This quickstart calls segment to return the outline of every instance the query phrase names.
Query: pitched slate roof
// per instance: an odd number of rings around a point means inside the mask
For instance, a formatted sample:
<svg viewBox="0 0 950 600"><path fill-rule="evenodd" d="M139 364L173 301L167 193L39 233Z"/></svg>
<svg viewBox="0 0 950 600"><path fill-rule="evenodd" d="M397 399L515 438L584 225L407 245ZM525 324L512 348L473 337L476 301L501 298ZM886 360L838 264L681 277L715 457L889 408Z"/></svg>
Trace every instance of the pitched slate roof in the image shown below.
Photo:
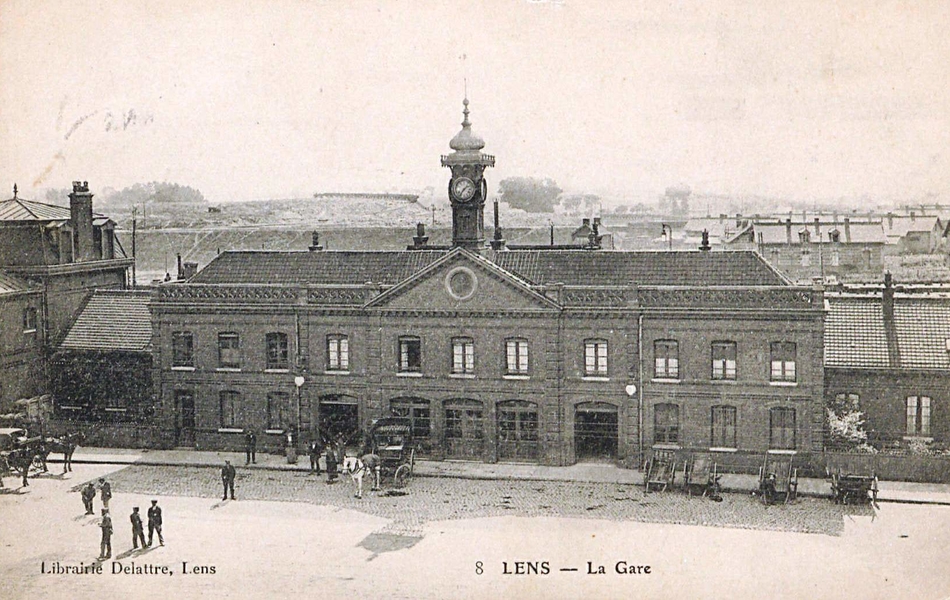
<svg viewBox="0 0 950 600"><path fill-rule="evenodd" d="M60 350L84 350L107 351L149 352L151 348L152 329L149 307L150 291L116 290L96 290L85 306L60 346Z"/></svg>
<svg viewBox="0 0 950 600"><path fill-rule="evenodd" d="M885 243L886 239L882 222L850 222L847 229L843 223L824 222L820 223L821 242L830 243L828 232L838 230L840 234L839 242L856 244ZM767 244L788 244L788 237L785 223L770 222L772 223L755 222L753 226L755 241ZM810 233L810 241L813 243L817 242L813 223L793 223L791 225L791 244L796 245L800 244L799 232L806 228ZM846 232L850 232L850 238L846 237Z"/></svg>
<svg viewBox="0 0 950 600"><path fill-rule="evenodd" d="M787 285L788 281L757 254L749 251L721 252L626 252L571 250L512 250L500 252L487 251L483 256L500 267L531 284L602 285L754 286L759 285ZM334 251L314 252L282 252L252 251L224 252L188 281L190 283L219 284L321 284L360 285L367 282L389 285L398 283L451 251L365 252Z"/></svg>
<svg viewBox="0 0 950 600"><path fill-rule="evenodd" d="M28 284L9 274L0 271L0 295L17 293L31 290Z"/></svg>
<svg viewBox="0 0 950 600"><path fill-rule="evenodd" d="M842 296L838 297L827 295L826 299L828 310L825 321L824 346L825 367L887 368L889 364L888 349L880 297L863 296L859 297Z"/></svg>
<svg viewBox="0 0 950 600"><path fill-rule="evenodd" d="M0 221L5 222L36 221L69 221L71 217L70 208L61 206L48 204L17 198L0 201ZM96 225L103 223L109 219L95 212L94 217Z"/></svg>
<svg viewBox="0 0 950 600"><path fill-rule="evenodd" d="M824 341L826 367L861 368L950 369L950 355L946 346L950 337L950 297L942 294L919 295L895 293L893 321L889 324L885 319L880 296L828 295L827 300L829 311L826 317ZM893 362L888 358L887 329L890 325L893 329L897 352Z"/></svg>

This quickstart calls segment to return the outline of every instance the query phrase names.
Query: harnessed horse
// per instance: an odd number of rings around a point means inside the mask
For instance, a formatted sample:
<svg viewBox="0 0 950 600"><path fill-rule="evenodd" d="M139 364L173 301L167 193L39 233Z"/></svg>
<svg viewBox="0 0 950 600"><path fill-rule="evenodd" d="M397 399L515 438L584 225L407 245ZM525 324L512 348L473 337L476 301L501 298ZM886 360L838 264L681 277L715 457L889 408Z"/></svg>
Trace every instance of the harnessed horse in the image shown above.
<svg viewBox="0 0 950 600"><path fill-rule="evenodd" d="M375 454L366 454L361 458L354 456L346 456L343 461L342 466L342 473L350 475L353 481L357 486L357 493L355 497L361 499L363 490L363 476L371 473L375 476L373 491L380 490L380 483L381 461L379 456Z"/></svg>
<svg viewBox="0 0 950 600"><path fill-rule="evenodd" d="M72 457L75 450L84 439L84 434L80 432L72 432L60 438L46 438L43 445L46 456L50 453L62 453L64 457L63 462L63 473L72 472Z"/></svg>

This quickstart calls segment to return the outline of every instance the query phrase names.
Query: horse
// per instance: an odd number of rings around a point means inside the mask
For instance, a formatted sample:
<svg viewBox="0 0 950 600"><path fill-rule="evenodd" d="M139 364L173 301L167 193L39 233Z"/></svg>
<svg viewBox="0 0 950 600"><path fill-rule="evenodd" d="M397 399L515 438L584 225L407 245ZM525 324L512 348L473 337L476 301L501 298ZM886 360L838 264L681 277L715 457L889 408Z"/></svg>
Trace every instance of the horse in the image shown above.
<svg viewBox="0 0 950 600"><path fill-rule="evenodd" d="M6 459L10 470L22 476L22 487L29 486L27 477L35 456L34 451L29 448L19 448L9 452Z"/></svg>
<svg viewBox="0 0 950 600"><path fill-rule="evenodd" d="M45 438L43 444L46 455L50 453L60 453L64 455L63 464L63 473L72 472L72 458L73 454L76 449L84 439L84 434L80 432L71 432L60 438Z"/></svg>
<svg viewBox="0 0 950 600"><path fill-rule="evenodd" d="M380 481L381 461L379 456L375 454L366 454L361 458L354 456L346 456L343 461L342 466L342 474L350 474L353 481L357 486L356 498L362 499L363 487L363 477L369 473L373 474L375 478L375 484L372 490L375 491L380 489Z"/></svg>

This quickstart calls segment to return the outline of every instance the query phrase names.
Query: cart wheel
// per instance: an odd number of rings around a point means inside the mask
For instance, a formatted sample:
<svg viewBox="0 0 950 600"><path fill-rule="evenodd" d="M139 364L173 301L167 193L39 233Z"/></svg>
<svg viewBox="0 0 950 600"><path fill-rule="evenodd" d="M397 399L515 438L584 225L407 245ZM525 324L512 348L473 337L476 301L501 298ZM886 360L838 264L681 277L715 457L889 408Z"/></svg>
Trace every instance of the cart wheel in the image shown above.
<svg viewBox="0 0 950 600"><path fill-rule="evenodd" d="M409 464L403 464L398 467L394 476L394 486L397 488L404 488L408 483L411 476L411 468Z"/></svg>

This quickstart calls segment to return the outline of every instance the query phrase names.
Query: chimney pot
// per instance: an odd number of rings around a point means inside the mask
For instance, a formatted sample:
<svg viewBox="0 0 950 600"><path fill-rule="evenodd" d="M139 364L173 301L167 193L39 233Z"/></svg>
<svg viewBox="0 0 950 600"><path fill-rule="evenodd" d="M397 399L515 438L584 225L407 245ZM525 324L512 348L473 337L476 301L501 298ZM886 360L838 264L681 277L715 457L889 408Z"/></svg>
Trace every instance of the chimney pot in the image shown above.
<svg viewBox="0 0 950 600"><path fill-rule="evenodd" d="M308 248L310 252L322 251L324 248L319 242L319 232L315 230L312 233L312 244Z"/></svg>

